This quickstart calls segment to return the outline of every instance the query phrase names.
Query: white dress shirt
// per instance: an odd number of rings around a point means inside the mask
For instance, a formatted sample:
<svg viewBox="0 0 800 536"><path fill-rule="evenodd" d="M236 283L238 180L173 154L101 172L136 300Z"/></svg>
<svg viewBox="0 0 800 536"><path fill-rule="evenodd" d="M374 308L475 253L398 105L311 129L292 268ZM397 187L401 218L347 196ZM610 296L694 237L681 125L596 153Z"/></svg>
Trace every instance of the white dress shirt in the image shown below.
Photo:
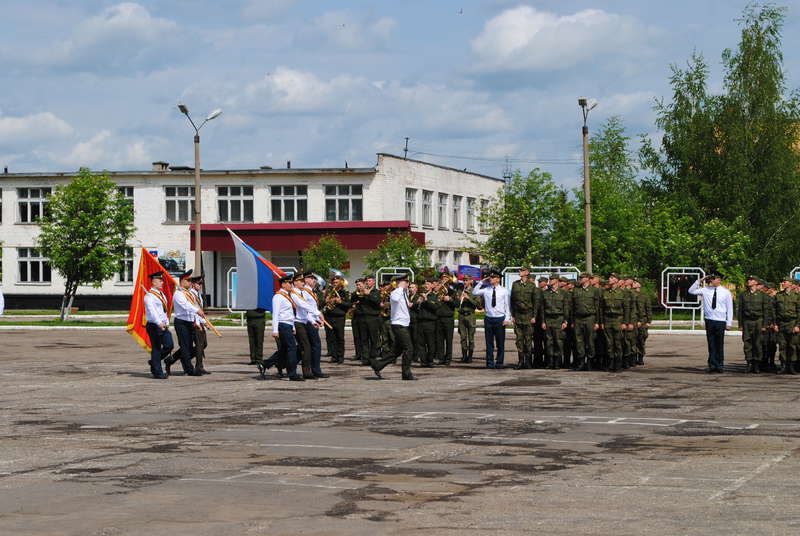
<svg viewBox="0 0 800 536"><path fill-rule="evenodd" d="M4 311L4 297L1 289L0 292L0 315L2 315Z"/></svg>
<svg viewBox="0 0 800 536"><path fill-rule="evenodd" d="M690 294L703 296L703 305L704 317L709 320L722 321L726 322L726 327L731 327L733 322L733 302L731 292L726 288L721 286L715 287L711 286L701 287L699 278L692 285L688 290ZM715 290L717 294L716 309L712 308L713 299Z"/></svg>
<svg viewBox="0 0 800 536"><path fill-rule="evenodd" d="M499 284L495 287L488 283L482 282L473 289L472 294L484 297L484 309L487 317L497 318L502 316L505 321L511 321L510 304L510 294L507 289ZM495 306L492 306L492 296L494 290L495 296Z"/></svg>
<svg viewBox="0 0 800 536"><path fill-rule="evenodd" d="M203 304L203 300L202 296L198 290L191 288L189 291L194 297L199 309L201 310L204 308ZM195 315L195 323L199 325L205 325L205 319L198 315Z"/></svg>
<svg viewBox="0 0 800 536"><path fill-rule="evenodd" d="M183 289L178 289L173 296L173 305L175 316L178 319L189 322L194 323L199 308L193 304L191 300L187 295L190 291Z"/></svg>
<svg viewBox="0 0 800 536"><path fill-rule="evenodd" d="M160 325L169 324L169 319L164 308L165 296L159 291L152 288L149 292L145 293L144 300L146 318L147 322L151 322ZM164 297L164 302L158 296ZM153 294L158 292L158 295Z"/></svg>
<svg viewBox="0 0 800 536"><path fill-rule="evenodd" d="M406 291L403 289L398 287L391 292L390 297L390 306L391 310L390 317L390 321L391 325L397 325L405 327L408 327L410 323L410 316Z"/></svg>
<svg viewBox="0 0 800 536"><path fill-rule="evenodd" d="M303 296L306 300L309 306L309 311L307 315L307 321L314 323L319 323L322 315L319 309L317 301L316 296L311 288L305 287L302 291Z"/></svg>
<svg viewBox="0 0 800 536"><path fill-rule="evenodd" d="M291 294L296 307L294 322L306 323L312 321L311 316L313 312L313 308L308 298L301 289L293 288Z"/></svg>
<svg viewBox="0 0 800 536"><path fill-rule="evenodd" d="M278 326L280 322L294 327L295 317L294 308L291 301L282 294L277 292L273 297L272 302L272 334L278 334Z"/></svg>

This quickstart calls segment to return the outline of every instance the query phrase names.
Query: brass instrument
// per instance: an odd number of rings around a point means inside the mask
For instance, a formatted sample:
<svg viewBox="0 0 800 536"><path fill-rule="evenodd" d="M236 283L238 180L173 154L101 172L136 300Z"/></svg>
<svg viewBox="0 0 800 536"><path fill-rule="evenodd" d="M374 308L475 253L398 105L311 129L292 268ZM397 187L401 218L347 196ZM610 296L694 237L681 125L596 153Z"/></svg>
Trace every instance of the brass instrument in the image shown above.
<svg viewBox="0 0 800 536"><path fill-rule="evenodd" d="M440 299L440 300L444 298L444 297L448 295L449 290L445 285L440 283L437 287L436 286L435 292Z"/></svg>

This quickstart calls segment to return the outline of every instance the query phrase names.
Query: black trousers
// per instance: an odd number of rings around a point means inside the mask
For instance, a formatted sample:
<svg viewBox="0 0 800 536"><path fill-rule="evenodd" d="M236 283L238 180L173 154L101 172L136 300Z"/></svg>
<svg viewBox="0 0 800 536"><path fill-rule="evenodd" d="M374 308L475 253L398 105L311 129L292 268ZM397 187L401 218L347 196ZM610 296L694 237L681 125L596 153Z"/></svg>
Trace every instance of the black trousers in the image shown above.
<svg viewBox="0 0 800 536"><path fill-rule="evenodd" d="M726 322L707 319L705 319L709 358L708 356L708 365L712 370L717 369L723 369L724 363L724 343Z"/></svg>
<svg viewBox="0 0 800 536"><path fill-rule="evenodd" d="M326 332L326 336L331 338L328 340L329 352L334 362L343 363L344 359L345 345L345 328L346 316L340 316L336 317L327 315L326 319L332 328L327 328Z"/></svg>
<svg viewBox="0 0 800 536"><path fill-rule="evenodd" d="M307 333L305 323L299 322L294 322L295 332L295 336L297 343L298 360L301 364L303 376L308 377L313 375L311 366L312 358L312 354L311 343Z"/></svg>
<svg viewBox="0 0 800 536"><path fill-rule="evenodd" d="M413 348L410 331L409 327L398 325L391 325L391 329L393 333L394 342L392 351L388 355L378 358L371 359L371 364L375 369L380 370L392 362L398 357L402 355L402 377L409 377L412 375L411 368L411 363Z"/></svg>
<svg viewBox="0 0 800 536"><path fill-rule="evenodd" d="M195 337L195 328L194 323L175 318L174 325L180 347L177 352L180 359L182 367L185 373L190 374L194 372L194 368L191 361L193 354L193 348Z"/></svg>

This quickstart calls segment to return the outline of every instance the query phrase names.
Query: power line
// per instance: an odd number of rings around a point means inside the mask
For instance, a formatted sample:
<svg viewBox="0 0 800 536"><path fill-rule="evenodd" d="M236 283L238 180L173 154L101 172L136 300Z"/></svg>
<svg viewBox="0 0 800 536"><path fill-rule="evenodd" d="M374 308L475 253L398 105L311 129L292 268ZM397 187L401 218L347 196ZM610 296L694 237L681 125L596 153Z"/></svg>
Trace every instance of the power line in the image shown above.
<svg viewBox="0 0 800 536"><path fill-rule="evenodd" d="M534 164L569 165L581 165L580 159L537 159L505 158L498 158L478 157L458 155L450 155L417 151L412 153L412 156L419 155L434 157L464 160L491 162L521 163Z"/></svg>

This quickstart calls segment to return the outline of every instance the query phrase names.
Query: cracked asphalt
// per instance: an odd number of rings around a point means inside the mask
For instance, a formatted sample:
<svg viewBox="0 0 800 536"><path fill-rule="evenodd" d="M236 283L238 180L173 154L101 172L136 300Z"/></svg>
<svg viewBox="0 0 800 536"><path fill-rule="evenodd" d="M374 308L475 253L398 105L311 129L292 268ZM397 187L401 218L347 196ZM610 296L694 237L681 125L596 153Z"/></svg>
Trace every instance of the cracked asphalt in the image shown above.
<svg viewBox="0 0 800 536"><path fill-rule="evenodd" d="M209 341L207 367L213 374L198 378L176 374L164 382L148 378L145 353L122 331L4 331L0 334L0 387L3 430L0 436L0 535L144 535L297 534L330 535L419 534L423 535L508 534L800 534L797 508L800 485L800 376L745 375L739 338L726 339L728 371L720 375L705 375L705 337L691 334L652 334L645 366L619 374L539 370L486 370L475 364L414 370L420 381L401 382L399 367L388 366L381 382L353 362L324 366L331 379L298 383L272 378L263 381L248 363L245 331L229 330ZM482 334L478 334L478 356L483 356ZM506 362L516 362L515 352L507 352Z"/></svg>

